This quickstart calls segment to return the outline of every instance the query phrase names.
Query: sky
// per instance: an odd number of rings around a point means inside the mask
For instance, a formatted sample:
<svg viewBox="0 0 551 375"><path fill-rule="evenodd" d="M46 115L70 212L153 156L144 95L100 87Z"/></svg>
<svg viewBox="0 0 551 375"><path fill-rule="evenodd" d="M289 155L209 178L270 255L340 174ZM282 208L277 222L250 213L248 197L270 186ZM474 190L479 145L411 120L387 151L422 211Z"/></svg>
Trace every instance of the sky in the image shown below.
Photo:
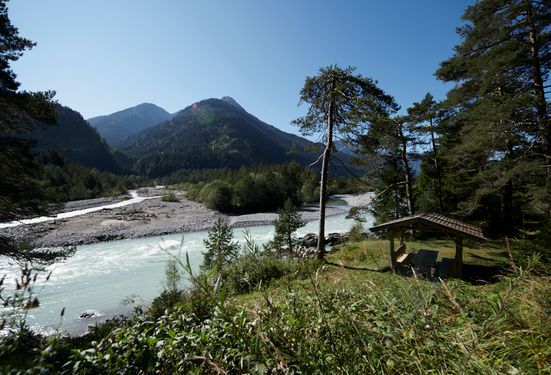
<svg viewBox="0 0 551 375"><path fill-rule="evenodd" d="M452 55L454 46L461 42L455 31L460 26L462 11L475 0L342 0L338 1L312 0L100 0L90 1L68 0L33 1L28 0L12 0L8 3L10 19L22 35L38 44L12 65L23 90L55 90L58 102L78 111L86 118L112 113L145 102L154 103L172 113L203 99L230 96L256 117L285 131L298 133L289 123L304 114L307 108L299 105L299 94L306 77L316 75L321 67L337 64L342 67L356 66L356 72L377 80L381 88L394 97L404 110L429 92L441 100L451 86L437 80L433 75L440 63Z"/></svg>

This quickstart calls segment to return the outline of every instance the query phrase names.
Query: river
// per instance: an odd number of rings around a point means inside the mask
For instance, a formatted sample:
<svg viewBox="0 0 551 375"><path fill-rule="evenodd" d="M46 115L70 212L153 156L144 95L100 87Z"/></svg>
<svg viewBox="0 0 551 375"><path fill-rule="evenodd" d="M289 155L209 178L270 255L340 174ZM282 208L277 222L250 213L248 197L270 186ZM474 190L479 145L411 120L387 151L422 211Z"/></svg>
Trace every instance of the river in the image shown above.
<svg viewBox="0 0 551 375"><path fill-rule="evenodd" d="M161 292L164 279L166 263L170 256L180 256L185 262L185 254L188 254L192 268L197 270L202 261L203 239L207 236L207 231L201 231L135 239L131 239L78 246L75 254L65 261L56 263L50 266L38 277L35 288L40 304L38 308L28 310L27 321L32 330L48 334L58 330L75 334L81 334L85 332L88 325L122 314L126 314L138 305L146 306ZM243 231L247 229L257 244L261 245L273 237L274 229L272 225L265 225L246 228L234 229L234 238L243 244ZM342 214L326 218L326 233L348 231L353 223ZM6 283L8 288L13 287L15 275L19 272L18 265L3 256L0 260L0 270L7 274ZM300 236L309 233L317 232L318 221L312 221L296 232ZM83 319L79 317L85 311L93 312L97 316ZM46 274L52 270L50 279L45 282ZM64 307L65 311L62 319L59 314ZM373 223L367 222L366 228Z"/></svg>

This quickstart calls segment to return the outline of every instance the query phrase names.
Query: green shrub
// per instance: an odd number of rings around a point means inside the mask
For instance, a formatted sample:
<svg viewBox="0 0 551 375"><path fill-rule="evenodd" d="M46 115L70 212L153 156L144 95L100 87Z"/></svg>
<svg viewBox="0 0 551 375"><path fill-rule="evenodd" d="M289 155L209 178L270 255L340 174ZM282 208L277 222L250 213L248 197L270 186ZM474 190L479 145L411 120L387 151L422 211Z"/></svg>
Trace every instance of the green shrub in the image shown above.
<svg viewBox="0 0 551 375"><path fill-rule="evenodd" d="M219 269L235 261L239 255L239 246L237 242L233 240L233 231L226 220L219 215L214 225L208 232L208 237L202 241L207 251L203 252L203 263L200 265L202 270L207 271L214 268Z"/></svg>
<svg viewBox="0 0 551 375"><path fill-rule="evenodd" d="M284 204L283 208L278 209L278 218L273 223L275 231L273 240L273 244L277 247L279 252L281 252L281 247L286 246L288 252L292 254L293 252L294 245L297 241L293 233L306 224L303 220L301 214L297 210L290 199L287 199Z"/></svg>
<svg viewBox="0 0 551 375"><path fill-rule="evenodd" d="M161 200L167 202L179 202L180 200L175 194L173 191L168 192L170 193L164 194L161 198Z"/></svg>
<svg viewBox="0 0 551 375"><path fill-rule="evenodd" d="M200 200L209 208L223 212L228 212L231 208L231 204L233 195L233 191L231 185L224 181L220 180L214 180L203 187L200 194Z"/></svg>
<svg viewBox="0 0 551 375"><path fill-rule="evenodd" d="M366 239L367 235L364 228L363 223L359 221L355 221L353 225L348 232L349 240L353 242L358 242L362 241Z"/></svg>
<svg viewBox="0 0 551 375"><path fill-rule="evenodd" d="M4 373L4 370L10 366L16 368L28 367L31 362L33 352L44 347L44 339L40 336L32 332L29 328L25 326L18 331L0 338L0 373Z"/></svg>
<svg viewBox="0 0 551 375"><path fill-rule="evenodd" d="M155 318L162 316L168 309L170 309L184 298L185 292L180 289L180 283L183 277L179 268L179 261L175 258L169 258L165 267L165 280L162 293L154 299L148 310L149 315Z"/></svg>
<svg viewBox="0 0 551 375"><path fill-rule="evenodd" d="M274 255L265 255L261 256L245 255L240 258L229 266L224 268L221 277L225 290L231 294L241 294L249 292L261 286L267 286L273 281L281 278L286 275L292 275L299 278L307 277L316 271L316 270L322 263L316 260L310 259L305 260L285 259L279 258Z"/></svg>
<svg viewBox="0 0 551 375"><path fill-rule="evenodd" d="M269 256L256 257L251 255L246 255L240 258L229 267L225 267L222 273L222 278L225 288L234 294L240 294L248 292L256 288L261 283L266 286L270 281L279 278L288 273L290 269L288 262L280 260L275 257Z"/></svg>
<svg viewBox="0 0 551 375"><path fill-rule="evenodd" d="M166 311L174 307L178 303L183 301L185 295L183 291L177 290L163 290L160 295L155 298L152 302L147 311L148 314L155 319L160 317L165 314Z"/></svg>

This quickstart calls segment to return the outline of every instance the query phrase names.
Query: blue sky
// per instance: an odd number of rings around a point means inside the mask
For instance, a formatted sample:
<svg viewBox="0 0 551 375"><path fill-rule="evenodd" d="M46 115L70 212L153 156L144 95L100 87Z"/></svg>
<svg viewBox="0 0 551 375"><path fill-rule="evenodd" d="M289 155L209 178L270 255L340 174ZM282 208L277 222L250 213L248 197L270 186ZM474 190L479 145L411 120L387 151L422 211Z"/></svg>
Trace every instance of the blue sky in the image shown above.
<svg viewBox="0 0 551 375"><path fill-rule="evenodd" d="M430 91L437 98L443 98L449 87L436 80L433 75L440 62L449 57L459 40L455 32L464 10L473 0L362 0L354 1L278 0L163 0L104 0L86 1L64 0L36 1L12 0L8 3L10 18L22 35L36 42L37 46L22 57L13 67L23 88L29 90L55 90L59 102L81 112L85 118L111 113L144 102L155 103L172 113L204 98L231 96L255 116L286 131L297 132L289 123L304 113L305 108L297 107L300 91L306 76L315 75L320 67L333 64L357 66L357 72L371 77L405 109Z"/></svg>

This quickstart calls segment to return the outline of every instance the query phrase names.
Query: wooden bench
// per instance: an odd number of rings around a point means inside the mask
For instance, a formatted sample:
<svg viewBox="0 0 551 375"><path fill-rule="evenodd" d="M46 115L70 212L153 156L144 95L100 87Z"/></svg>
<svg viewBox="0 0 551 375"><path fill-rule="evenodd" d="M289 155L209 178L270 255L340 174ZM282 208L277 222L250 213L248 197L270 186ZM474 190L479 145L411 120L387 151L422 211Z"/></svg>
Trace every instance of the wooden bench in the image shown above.
<svg viewBox="0 0 551 375"><path fill-rule="evenodd" d="M401 263L407 258L409 254L407 253L406 252L406 244L404 243L403 245L402 243L394 253L394 257L396 260L396 262Z"/></svg>

